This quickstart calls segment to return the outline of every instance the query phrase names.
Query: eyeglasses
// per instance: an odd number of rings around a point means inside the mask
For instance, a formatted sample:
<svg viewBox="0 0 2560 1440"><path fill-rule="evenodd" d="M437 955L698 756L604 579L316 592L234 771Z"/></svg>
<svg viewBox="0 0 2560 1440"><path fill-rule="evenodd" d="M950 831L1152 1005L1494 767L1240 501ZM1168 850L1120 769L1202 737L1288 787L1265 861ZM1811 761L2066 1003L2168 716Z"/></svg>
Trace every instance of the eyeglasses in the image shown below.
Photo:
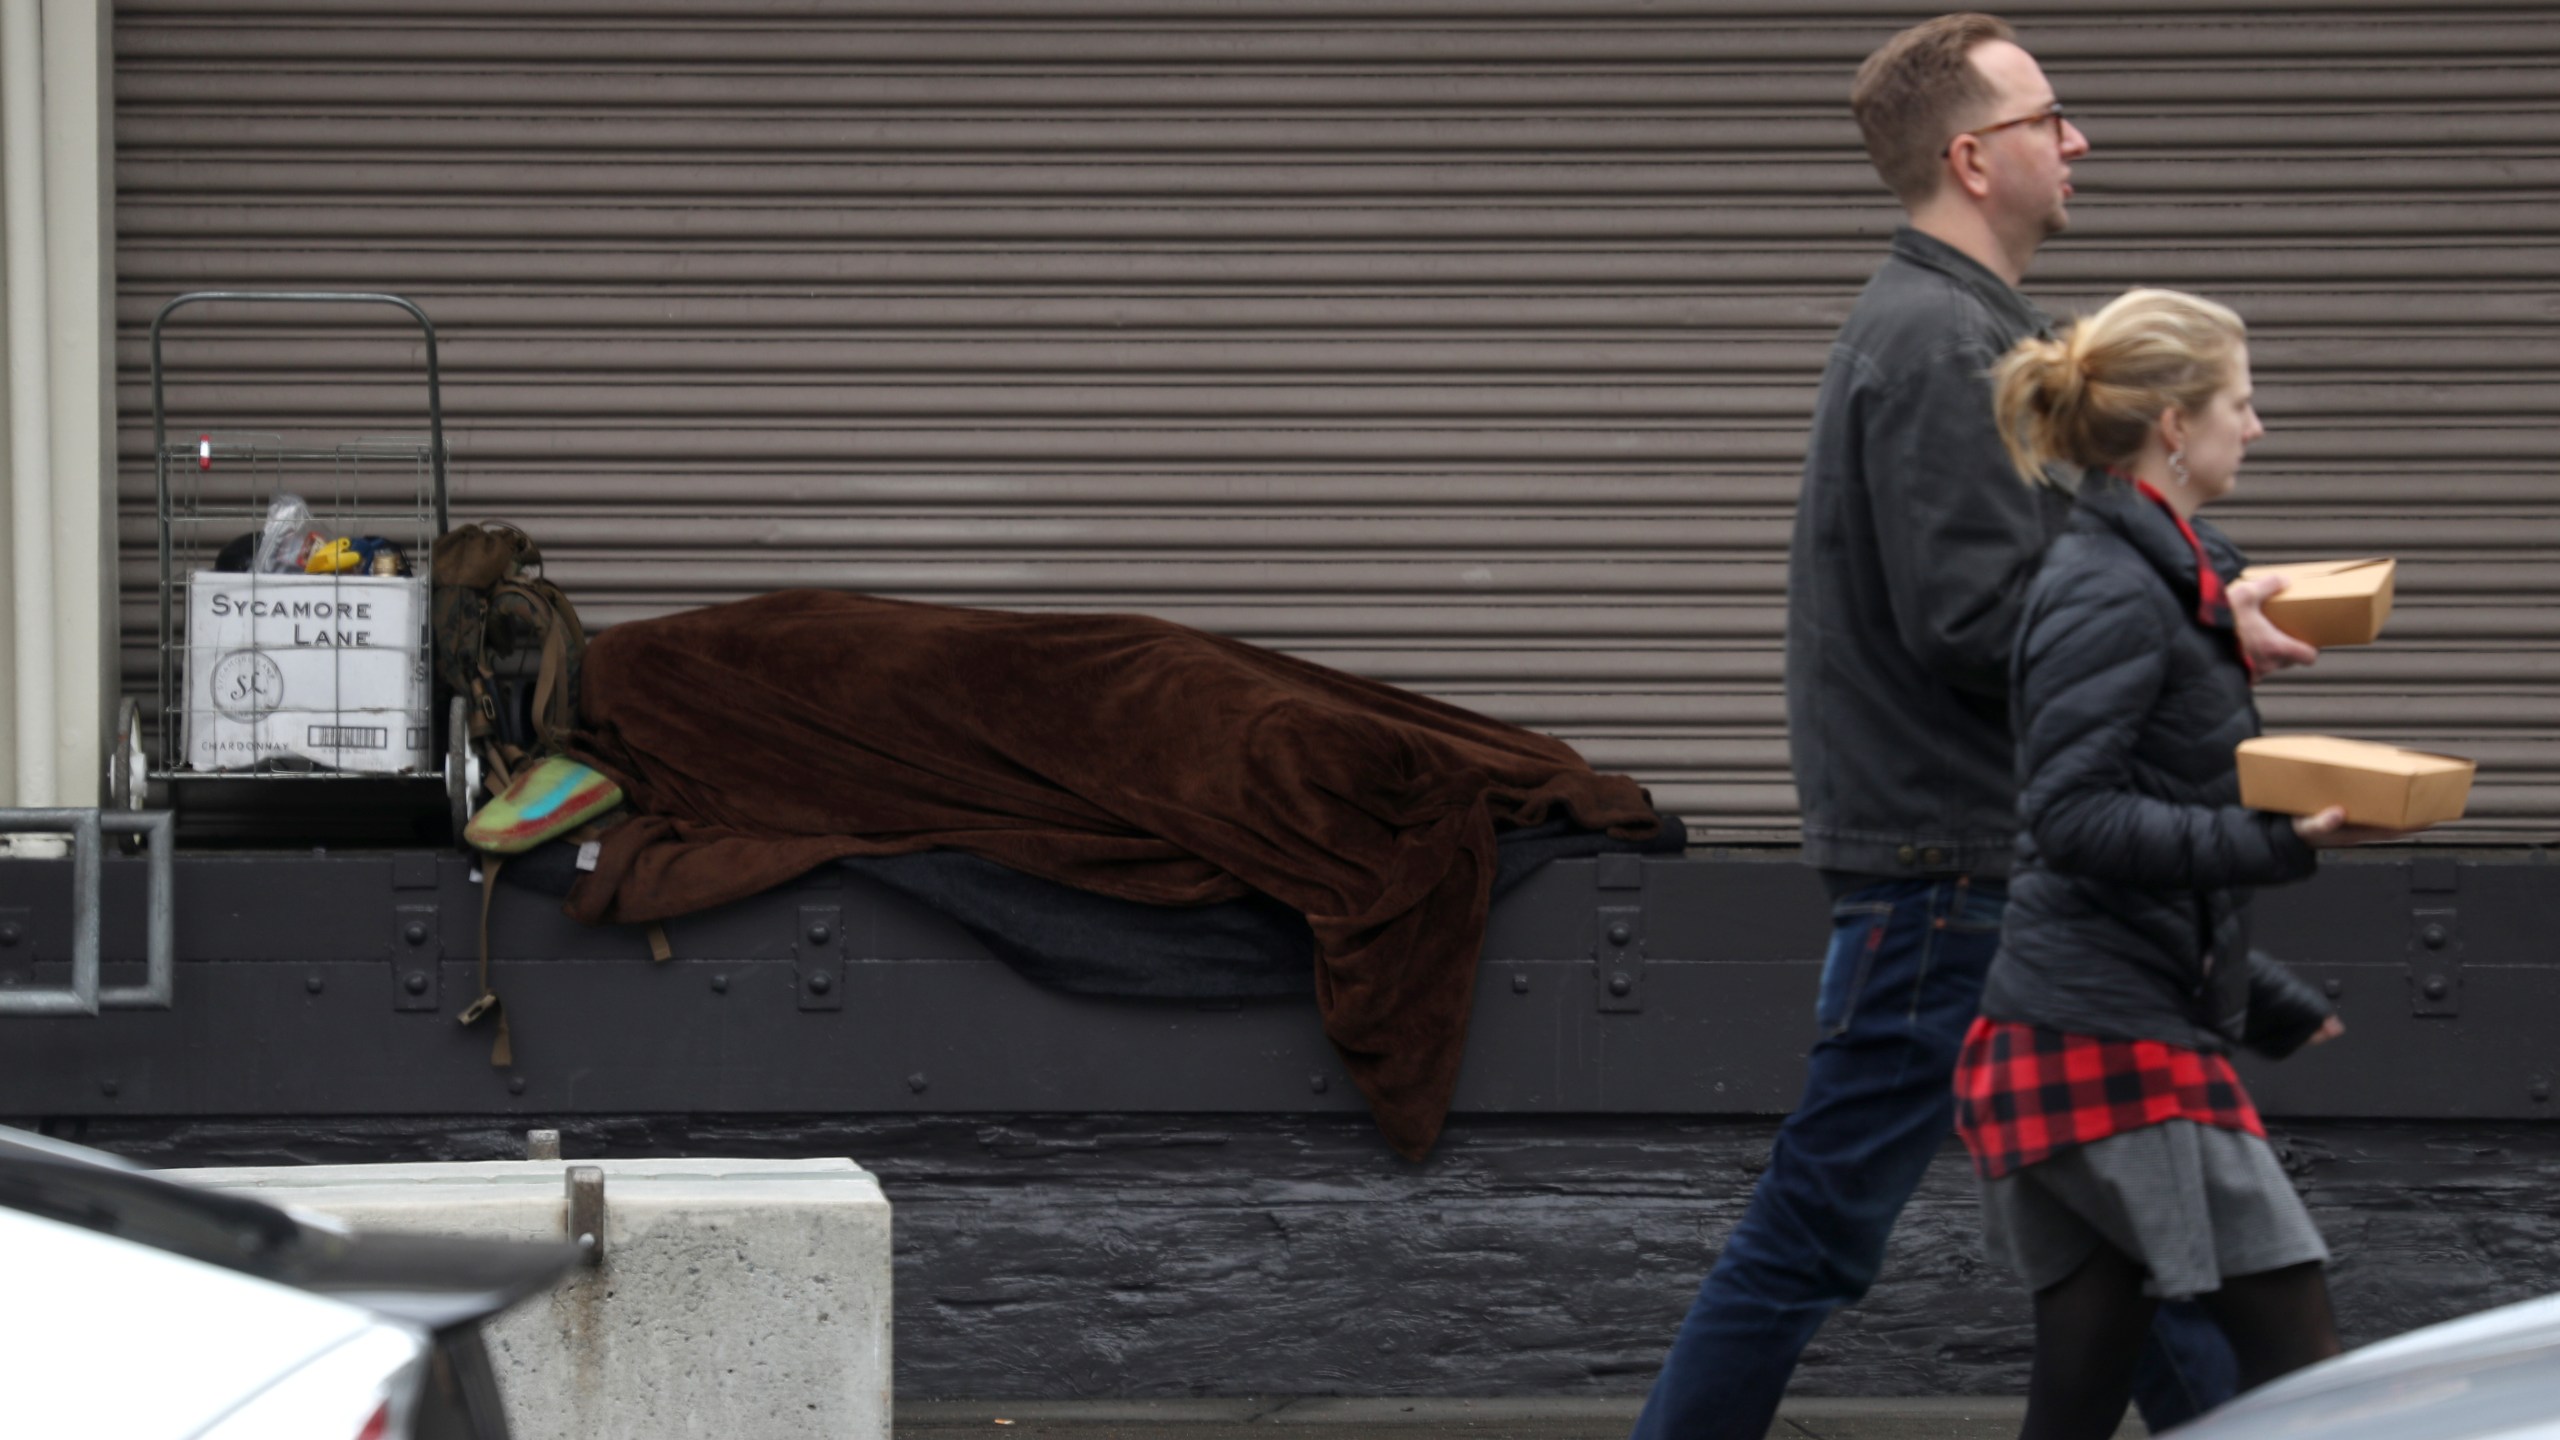
<svg viewBox="0 0 2560 1440"><path fill-rule="evenodd" d="M1958 132L1941 152L1941 159L1951 154L1953 139L1968 136L1980 137L2015 127L2050 122L2056 146L2063 143L2066 123L2064 106L2058 102L2044 110L1977 128Z"/></svg>

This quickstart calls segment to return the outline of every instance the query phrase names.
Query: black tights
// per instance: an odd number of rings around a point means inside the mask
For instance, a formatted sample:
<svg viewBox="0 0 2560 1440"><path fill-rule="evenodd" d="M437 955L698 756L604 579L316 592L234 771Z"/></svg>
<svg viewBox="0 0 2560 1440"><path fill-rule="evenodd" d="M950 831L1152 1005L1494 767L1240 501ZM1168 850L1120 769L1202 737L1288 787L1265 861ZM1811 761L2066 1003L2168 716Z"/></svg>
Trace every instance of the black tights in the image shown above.
<svg viewBox="0 0 2560 1440"><path fill-rule="evenodd" d="M2035 1346L2023 1440L2105 1440L2116 1432L2128 1404L2134 1370L2158 1302L2142 1293L2144 1269L2111 1247L2103 1245L2071 1275L2034 1295ZM2308 1262L2278 1270L2225 1279L2220 1289L2197 1298L2234 1348L2243 1391L2340 1352L2321 1264Z"/></svg>

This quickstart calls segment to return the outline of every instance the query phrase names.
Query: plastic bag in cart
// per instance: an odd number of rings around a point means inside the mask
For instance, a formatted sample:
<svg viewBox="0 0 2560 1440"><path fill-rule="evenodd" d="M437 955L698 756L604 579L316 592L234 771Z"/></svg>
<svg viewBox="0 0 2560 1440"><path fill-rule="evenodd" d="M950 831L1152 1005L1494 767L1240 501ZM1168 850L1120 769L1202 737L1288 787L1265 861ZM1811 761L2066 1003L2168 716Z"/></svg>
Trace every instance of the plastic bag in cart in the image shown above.
<svg viewBox="0 0 2560 1440"><path fill-rule="evenodd" d="M262 532L254 564L255 572L271 574L303 574L308 557L331 539L327 532L319 527L309 505L297 495L280 491L272 502Z"/></svg>

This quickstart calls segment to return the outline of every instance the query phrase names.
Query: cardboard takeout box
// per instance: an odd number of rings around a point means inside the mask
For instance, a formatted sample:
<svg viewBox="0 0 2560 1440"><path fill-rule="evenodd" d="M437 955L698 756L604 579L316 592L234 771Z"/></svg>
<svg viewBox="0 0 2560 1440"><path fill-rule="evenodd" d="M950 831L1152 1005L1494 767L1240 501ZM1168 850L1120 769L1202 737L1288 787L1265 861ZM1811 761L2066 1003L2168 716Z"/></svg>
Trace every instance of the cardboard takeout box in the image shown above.
<svg viewBox="0 0 2560 1440"><path fill-rule="evenodd" d="M2269 621L2288 634L2318 647L2373 643L2393 607L2396 562L2390 558L2361 558L2248 567L2239 578L2250 579L2282 574L2290 582L2285 590L2265 601L2264 611Z"/></svg>
<svg viewBox="0 0 2560 1440"><path fill-rule="evenodd" d="M2415 830L2461 817L2477 765L2470 760L2327 736L2261 736L2240 743L2236 751L2242 803L2253 808L2307 816L2334 806L2345 806L2348 824Z"/></svg>

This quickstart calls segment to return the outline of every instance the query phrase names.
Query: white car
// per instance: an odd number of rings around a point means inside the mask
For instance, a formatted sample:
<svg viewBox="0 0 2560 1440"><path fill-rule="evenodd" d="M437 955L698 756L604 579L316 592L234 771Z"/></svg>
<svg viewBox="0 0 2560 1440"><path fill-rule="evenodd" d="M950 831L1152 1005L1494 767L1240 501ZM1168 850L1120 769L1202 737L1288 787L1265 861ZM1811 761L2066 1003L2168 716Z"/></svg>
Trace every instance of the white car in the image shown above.
<svg viewBox="0 0 2560 1440"><path fill-rule="evenodd" d="M2378 1342L2274 1381L2171 1433L2181 1440L2552 1440L2560 1440L2560 1293L2451 1321Z"/></svg>
<svg viewBox="0 0 2560 1440"><path fill-rule="evenodd" d="M325 1218L181 1185L96 1151L0 1127L0 1393L0 1435L118 1440L506 1440L508 1432L478 1327L482 1320L550 1283L579 1259L575 1246L356 1234Z"/></svg>

